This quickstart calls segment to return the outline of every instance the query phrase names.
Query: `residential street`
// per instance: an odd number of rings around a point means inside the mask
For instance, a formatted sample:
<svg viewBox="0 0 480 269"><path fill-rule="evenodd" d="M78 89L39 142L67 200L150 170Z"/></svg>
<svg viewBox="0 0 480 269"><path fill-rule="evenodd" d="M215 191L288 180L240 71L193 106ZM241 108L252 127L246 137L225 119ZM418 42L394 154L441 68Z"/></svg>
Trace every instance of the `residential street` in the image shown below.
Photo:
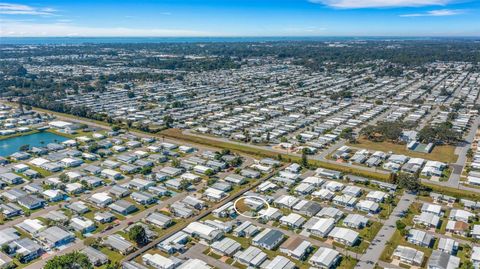
<svg viewBox="0 0 480 269"><path fill-rule="evenodd" d="M373 242L366 251L366 253L361 256L355 268L364 269L374 269L376 261L378 261L384 249L386 244L390 239L393 235L396 229L396 221L401 219L402 212L406 211L409 207L416 199L416 195L410 194L405 192L402 196L396 207L393 210L388 219L384 223L382 229L378 233L374 239Z"/></svg>

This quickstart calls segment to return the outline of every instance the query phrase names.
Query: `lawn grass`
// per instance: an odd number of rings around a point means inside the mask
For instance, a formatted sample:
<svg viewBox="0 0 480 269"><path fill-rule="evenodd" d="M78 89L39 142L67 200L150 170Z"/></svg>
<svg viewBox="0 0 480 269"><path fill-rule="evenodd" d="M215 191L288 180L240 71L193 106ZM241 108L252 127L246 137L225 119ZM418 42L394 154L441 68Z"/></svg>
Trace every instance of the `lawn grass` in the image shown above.
<svg viewBox="0 0 480 269"><path fill-rule="evenodd" d="M123 255L121 253L113 251L106 247L104 247L99 250L106 255L107 255L108 259L113 263L114 262L119 262L123 259Z"/></svg>
<svg viewBox="0 0 480 269"><path fill-rule="evenodd" d="M455 146L449 145L443 145L435 146L431 153L424 153L408 150L405 145L392 143L387 141L381 142L376 142L370 141L364 138L359 138L357 143L353 144L347 143L348 146L364 148L372 150L376 150L380 151L387 152L391 151L397 154L401 154L413 157L421 158L448 163L455 163L458 157L455 153Z"/></svg>
<svg viewBox="0 0 480 269"><path fill-rule="evenodd" d="M185 134L179 129L174 129L172 128L161 131L157 135L168 137L179 140L187 141L191 143L205 145L218 148L227 149L252 156L273 158L277 158L280 156L283 161L294 162L301 163L301 157L285 154L283 154L266 149L261 149L252 147L247 144L242 144L220 141L203 137L199 137ZM391 178L390 174L386 174L364 170L318 160L313 160L309 159L308 161L310 166L336 170L341 172L364 177L376 179L387 182L391 182Z"/></svg>

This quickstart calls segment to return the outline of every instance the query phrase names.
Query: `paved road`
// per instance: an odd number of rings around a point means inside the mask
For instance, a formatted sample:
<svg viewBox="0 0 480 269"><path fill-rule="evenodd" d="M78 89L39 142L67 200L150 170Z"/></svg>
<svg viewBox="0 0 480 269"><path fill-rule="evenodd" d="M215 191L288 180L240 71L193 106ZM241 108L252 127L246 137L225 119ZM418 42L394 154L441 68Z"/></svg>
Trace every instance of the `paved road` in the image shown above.
<svg viewBox="0 0 480 269"><path fill-rule="evenodd" d="M452 164L453 170L447 183L450 187L458 187L460 183L460 177L467 160L467 153L471 146L471 145L475 138L480 122L480 117L476 117L472 124L469 132L465 138L463 143L456 148L456 153L458 154L458 158L456 163Z"/></svg>
<svg viewBox="0 0 480 269"><path fill-rule="evenodd" d="M387 242L393 235L396 229L396 221L401 219L401 213L409 208L416 198L416 196L405 192L402 196L396 207L395 207L387 220L385 221L383 226L374 239L372 243L367 250L361 257L355 268L364 269L373 269L375 264L379 259L385 247Z"/></svg>
<svg viewBox="0 0 480 269"><path fill-rule="evenodd" d="M229 264L223 262L218 259L209 256L202 253L209 247L202 244L198 243L193 246L189 248L186 252L180 255L179 254L179 258L194 258L199 259L206 262L208 264L220 269L237 269L237 267L235 267Z"/></svg>
<svg viewBox="0 0 480 269"><path fill-rule="evenodd" d="M252 184L246 187L234 195L230 196L218 203L197 215L191 218L187 219L186 223L181 225L177 225L173 230L166 234L154 240L145 246L124 257L122 261L127 261L135 259L138 256L152 248L162 241L185 228L189 223L197 221L207 216L214 210L222 206L231 201L233 201L240 197L246 192L251 190L255 188L263 182L274 176L277 172L285 168L287 165L283 165L269 174L262 178L256 181Z"/></svg>
<svg viewBox="0 0 480 269"><path fill-rule="evenodd" d="M371 172L375 172L380 174L384 174L388 175L390 172L382 170L372 167L359 166L348 163L340 163L333 160L325 159L326 155L345 144L345 141L341 140L335 144L330 147L319 155L311 157L309 158L311 159L324 162L346 167L347 168L358 170L362 170ZM188 131L190 130L185 130L182 132L186 135L195 136L201 138L234 144L245 146L246 144L243 142L238 142L230 140L226 138L217 137L209 136L205 136L195 133ZM301 157L301 154L287 152L287 151L268 147L249 144L246 145L251 148L255 148L260 150L265 151L265 150L277 153L285 154L297 157Z"/></svg>

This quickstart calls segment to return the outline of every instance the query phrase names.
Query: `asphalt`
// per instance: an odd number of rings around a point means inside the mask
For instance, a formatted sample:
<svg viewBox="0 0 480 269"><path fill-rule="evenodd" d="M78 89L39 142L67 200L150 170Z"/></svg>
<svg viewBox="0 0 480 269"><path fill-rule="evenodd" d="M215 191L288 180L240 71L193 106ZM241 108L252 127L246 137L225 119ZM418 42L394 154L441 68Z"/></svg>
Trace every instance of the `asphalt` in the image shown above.
<svg viewBox="0 0 480 269"><path fill-rule="evenodd" d="M371 269L375 268L375 264L379 259L387 243L393 235L396 229L396 221L402 218L402 212L406 211L415 200L416 199L416 195L405 192L402 196L396 207L393 210L388 219L384 222L383 226L374 239L367 250L360 258L355 268L362 269Z"/></svg>

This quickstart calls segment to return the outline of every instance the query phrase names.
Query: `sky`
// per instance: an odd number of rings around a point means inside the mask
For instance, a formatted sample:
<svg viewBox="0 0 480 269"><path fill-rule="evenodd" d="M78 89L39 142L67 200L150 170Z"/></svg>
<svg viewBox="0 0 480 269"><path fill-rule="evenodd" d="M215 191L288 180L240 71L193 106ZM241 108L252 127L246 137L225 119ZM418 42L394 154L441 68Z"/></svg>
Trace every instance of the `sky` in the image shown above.
<svg viewBox="0 0 480 269"><path fill-rule="evenodd" d="M75 0L7 1L0 0L0 37L42 37L55 36L120 37L196 37L201 36L218 37L257 36L263 37L276 36L480 36L480 0Z"/></svg>

